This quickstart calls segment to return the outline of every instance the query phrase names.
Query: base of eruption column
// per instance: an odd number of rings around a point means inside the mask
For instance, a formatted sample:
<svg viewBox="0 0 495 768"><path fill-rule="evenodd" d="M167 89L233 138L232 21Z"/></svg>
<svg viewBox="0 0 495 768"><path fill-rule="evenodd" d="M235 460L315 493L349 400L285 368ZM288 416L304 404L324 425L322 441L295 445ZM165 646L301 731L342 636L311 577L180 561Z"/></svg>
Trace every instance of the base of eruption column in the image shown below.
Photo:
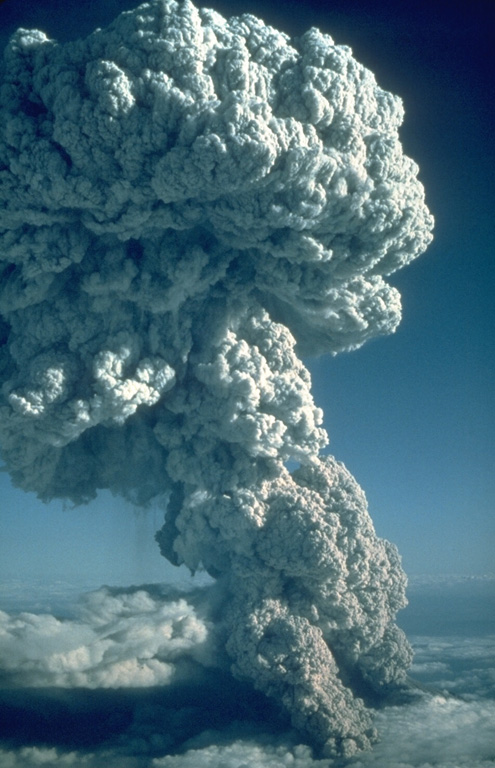
<svg viewBox="0 0 495 768"><path fill-rule="evenodd" d="M249 683L275 701L290 715L292 725L324 754L350 756L376 742L371 709L404 694L406 673L412 659L410 647L394 620L396 611L405 604L405 579L395 547L377 537L367 511L366 499L357 483L343 465L328 456L291 473L282 466L278 472L248 489L239 488L220 497L209 494L182 495L166 525L168 546L173 516L177 536L173 549L186 554L188 536L201 543L206 567L215 577L223 570L217 590L223 590L221 621L234 676Z"/></svg>

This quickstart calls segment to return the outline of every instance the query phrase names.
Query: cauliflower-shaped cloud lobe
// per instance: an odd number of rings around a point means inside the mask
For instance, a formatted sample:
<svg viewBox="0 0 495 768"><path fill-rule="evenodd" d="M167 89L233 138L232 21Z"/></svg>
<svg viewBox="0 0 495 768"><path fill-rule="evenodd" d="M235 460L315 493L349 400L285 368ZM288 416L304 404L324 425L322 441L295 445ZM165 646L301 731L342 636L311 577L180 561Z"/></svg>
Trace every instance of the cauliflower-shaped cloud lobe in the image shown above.
<svg viewBox="0 0 495 768"><path fill-rule="evenodd" d="M393 332L400 319L400 296L383 278L419 255L430 242L432 224L414 162L403 155L397 132L403 116L400 100L379 88L372 74L353 59L351 50L314 28L295 41L248 14L227 20L186 0L151 0L83 40L59 45L37 30L18 30L5 50L0 95L0 431L1 454L15 483L45 500L60 497L83 503L104 487L142 504L157 496L168 497L165 524L158 537L163 554L173 562L206 569L225 583L229 607L223 619L234 670L291 710L294 724L329 751L350 754L373 738L368 716L353 687L383 689L403 679L411 654L392 618L404 602L404 581L395 549L375 536L361 491L338 463L318 457L327 440L320 410L312 401L310 376L296 354L335 353L356 348L373 336ZM293 459L303 467L291 475L284 466Z"/></svg>

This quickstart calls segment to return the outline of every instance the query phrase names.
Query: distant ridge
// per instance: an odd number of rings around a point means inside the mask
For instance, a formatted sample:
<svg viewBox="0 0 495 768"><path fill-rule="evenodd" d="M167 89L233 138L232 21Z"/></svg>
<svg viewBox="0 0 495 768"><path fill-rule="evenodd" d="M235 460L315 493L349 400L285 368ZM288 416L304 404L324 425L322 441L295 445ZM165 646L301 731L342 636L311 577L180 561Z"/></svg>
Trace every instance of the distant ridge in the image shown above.
<svg viewBox="0 0 495 768"><path fill-rule="evenodd" d="M485 574L420 574L408 575L408 581L409 587L417 587L430 586L434 587L445 586L464 583L483 582L495 582L495 573L487 573Z"/></svg>

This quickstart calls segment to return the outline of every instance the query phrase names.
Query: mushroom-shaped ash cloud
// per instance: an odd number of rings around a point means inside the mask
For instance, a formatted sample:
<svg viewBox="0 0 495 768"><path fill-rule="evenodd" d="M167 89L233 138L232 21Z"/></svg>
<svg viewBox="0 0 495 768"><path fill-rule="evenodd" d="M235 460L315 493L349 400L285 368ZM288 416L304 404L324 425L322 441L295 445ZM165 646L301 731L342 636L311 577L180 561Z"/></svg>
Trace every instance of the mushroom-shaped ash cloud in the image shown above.
<svg viewBox="0 0 495 768"><path fill-rule="evenodd" d="M392 621L404 602L404 580L395 548L375 536L362 492L340 464L318 455L327 442L320 411L312 400L309 374L296 355L355 349L373 336L393 332L400 319L400 296L383 278L419 255L430 241L432 224L414 162L403 155L397 132L403 116L401 101L378 87L372 74L354 60L350 50L314 28L295 41L250 15L228 19L185 0L151 0L83 40L59 45L38 31L18 30L5 51L0 99L0 436L2 456L15 483L45 500L60 497L83 503L104 487L142 504L157 496L169 496L165 524L158 537L164 556L193 570L202 567L225 584L226 604L223 619L234 672L286 706L295 725L329 753L349 754L373 740L370 718L359 695L364 689L385 690L403 680L411 657L407 642ZM285 467L290 459L302 466L291 474Z"/></svg>

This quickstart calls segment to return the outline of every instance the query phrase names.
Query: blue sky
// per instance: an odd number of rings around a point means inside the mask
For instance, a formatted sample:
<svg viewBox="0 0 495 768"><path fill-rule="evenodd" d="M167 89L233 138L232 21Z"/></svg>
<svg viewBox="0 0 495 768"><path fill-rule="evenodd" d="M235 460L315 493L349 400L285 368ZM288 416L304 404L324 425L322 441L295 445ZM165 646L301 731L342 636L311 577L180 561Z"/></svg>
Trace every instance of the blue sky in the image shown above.
<svg viewBox="0 0 495 768"><path fill-rule="evenodd" d="M324 409L331 452L345 463L366 491L377 532L399 545L407 573L482 573L493 569L494 525L493 281L494 197L492 176L494 145L490 116L495 72L489 53L490 3L473 0L460 3L393 3L368 0L339 0L326 4L303 0L281 3L228 0L208 3L226 15L250 11L292 34L314 25L353 48L355 57L375 72L379 84L403 97L407 116L401 133L405 151L419 163L429 206L436 218L435 241L423 257L391 280L403 294L404 319L395 336L374 341L355 353L307 362L313 375L315 401ZM0 578L53 579L122 583L168 578L173 569L159 555L151 533L161 523L158 509L145 515L106 495L88 507L72 510L59 503L44 506L31 495L12 489L7 475L0 475ZM116 12L136 3L102 0L98 3L6 0L0 6L0 33L3 37L19 26L42 28L54 37L72 38L110 20Z"/></svg>

